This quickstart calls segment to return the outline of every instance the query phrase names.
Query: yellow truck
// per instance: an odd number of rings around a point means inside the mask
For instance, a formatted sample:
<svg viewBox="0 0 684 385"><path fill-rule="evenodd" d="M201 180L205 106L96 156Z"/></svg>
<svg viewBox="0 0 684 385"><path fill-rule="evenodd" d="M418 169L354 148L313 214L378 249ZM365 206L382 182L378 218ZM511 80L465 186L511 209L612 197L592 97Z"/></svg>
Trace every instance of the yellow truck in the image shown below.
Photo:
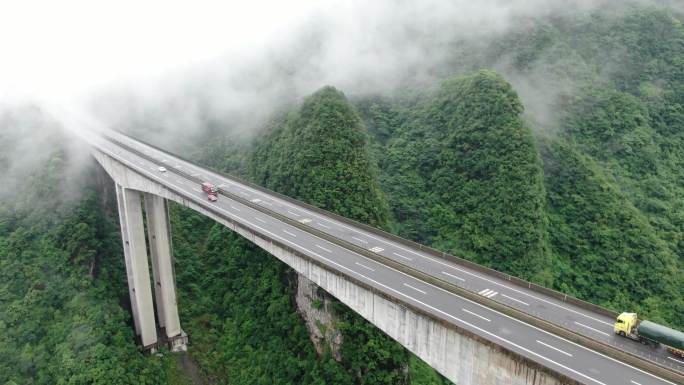
<svg viewBox="0 0 684 385"><path fill-rule="evenodd" d="M684 358L684 333L646 320L639 320L636 313L625 313L620 314L617 318L614 326L614 330L616 334L656 347L660 346L660 344L664 345L671 354Z"/></svg>

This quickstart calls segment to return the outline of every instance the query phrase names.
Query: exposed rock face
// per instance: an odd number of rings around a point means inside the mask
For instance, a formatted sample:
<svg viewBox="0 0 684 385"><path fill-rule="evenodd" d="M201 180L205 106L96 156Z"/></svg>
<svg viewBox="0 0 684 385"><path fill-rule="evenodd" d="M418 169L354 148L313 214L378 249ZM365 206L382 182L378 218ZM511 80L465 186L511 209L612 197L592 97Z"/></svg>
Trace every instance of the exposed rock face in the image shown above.
<svg viewBox="0 0 684 385"><path fill-rule="evenodd" d="M341 361L340 349L342 342L342 334L336 325L336 321L332 311L330 298L314 283L305 277L298 274L296 301L297 307L305 322L311 339L318 353L323 354L328 351L336 361Z"/></svg>

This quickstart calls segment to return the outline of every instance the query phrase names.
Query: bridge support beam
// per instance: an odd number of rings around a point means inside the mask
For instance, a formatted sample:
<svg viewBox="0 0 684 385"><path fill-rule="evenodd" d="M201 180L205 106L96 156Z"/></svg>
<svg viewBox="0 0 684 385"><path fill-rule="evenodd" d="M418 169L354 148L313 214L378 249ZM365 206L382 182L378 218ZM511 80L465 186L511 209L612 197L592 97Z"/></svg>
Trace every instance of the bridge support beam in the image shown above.
<svg viewBox="0 0 684 385"><path fill-rule="evenodd" d="M155 350L157 343L157 335L154 314L144 229L142 210L141 192L128 189L116 184L118 208L120 219L124 253L132 310L136 332L140 339L144 349L149 350Z"/></svg>
<svg viewBox="0 0 684 385"><path fill-rule="evenodd" d="M172 257L170 231L167 208L165 199L156 195L145 193L144 199L147 222L148 237L154 282L154 287L158 322L164 338L172 351L187 351L187 336L181 329L176 299L175 272Z"/></svg>

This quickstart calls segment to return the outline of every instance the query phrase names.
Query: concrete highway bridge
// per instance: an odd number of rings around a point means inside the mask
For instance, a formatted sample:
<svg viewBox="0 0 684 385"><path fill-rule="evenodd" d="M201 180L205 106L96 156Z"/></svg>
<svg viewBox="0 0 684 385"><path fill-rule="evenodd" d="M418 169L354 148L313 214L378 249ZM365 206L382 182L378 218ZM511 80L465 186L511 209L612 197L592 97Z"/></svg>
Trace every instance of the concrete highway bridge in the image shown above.
<svg viewBox="0 0 684 385"><path fill-rule="evenodd" d="M615 312L429 248L339 216L243 181L207 169L151 146L114 132L81 134L91 147L93 155L115 182L135 329L144 348L153 349L163 343L173 350L184 350L188 339L181 328L177 307L174 269L166 201L170 200L195 210L228 227L276 257L344 303L458 385L485 384L557 384L628 385L684 384L684 361L668 354L663 348L655 349L613 334ZM219 200L211 203L199 185L207 180L219 188ZM149 272L149 260L152 266L152 281ZM148 234L146 245L145 218Z"/></svg>

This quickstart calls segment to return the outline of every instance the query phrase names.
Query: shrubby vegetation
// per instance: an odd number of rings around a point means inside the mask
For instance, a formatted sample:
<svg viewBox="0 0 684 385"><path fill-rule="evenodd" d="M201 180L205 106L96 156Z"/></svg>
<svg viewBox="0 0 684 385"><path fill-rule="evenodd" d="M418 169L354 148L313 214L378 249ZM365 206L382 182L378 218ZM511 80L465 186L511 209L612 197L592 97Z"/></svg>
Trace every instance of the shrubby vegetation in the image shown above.
<svg viewBox="0 0 684 385"><path fill-rule="evenodd" d="M657 9L636 9L614 15L577 15L530 21L464 59L450 73L468 73L447 78L434 87L350 101L333 87L323 87L295 109L277 114L253 143L239 143L213 129L189 156L216 169L227 171L318 206L432 246L618 310L635 310L650 319L684 329L684 132L684 32L681 16ZM0 383L32 384L55 383L183 383L172 357L143 356L136 347L126 304L128 295L112 194L100 185L87 184L78 200L34 205L37 196L64 196L51 191L64 174L64 153L57 152L23 185L35 187L11 200L0 200ZM297 277L287 266L202 216L174 205L171 211L182 324L191 337L190 353L208 381L241 384L444 384L446 380L339 302L332 307L343 337L340 362L315 350L293 300ZM519 79L536 79L549 103L542 109ZM1 140L0 167L7 165L11 141ZM503 57L510 65L482 71Z"/></svg>
<svg viewBox="0 0 684 385"><path fill-rule="evenodd" d="M296 310L293 297L297 282L295 273L285 265L219 225L213 225L198 215L179 208L174 211L174 249L184 268L177 276L181 290L182 309L187 328L198 347L194 354L208 377L214 379L229 379L231 383L375 384L422 383L439 385L447 382L418 359L410 359L410 353L341 303L334 300L333 308L343 337L340 362L335 361L328 350L319 358L308 336L308 332ZM346 216L382 227L387 227L388 205L376 181L376 170L367 151L365 132L357 113L341 92L326 86L304 101L300 110L276 120L249 157L249 173L245 176L266 186ZM244 154L232 153L236 158L245 159Z"/></svg>
<svg viewBox="0 0 684 385"><path fill-rule="evenodd" d="M481 71L471 76L449 79L436 91L410 106L402 125L393 129L394 135L386 144L386 156L380 156L383 173L383 183L402 233L443 250L450 250L481 263L516 273L521 276L550 284L548 257L545 247L544 187L541 162L530 130L523 122L521 114L523 108L514 90L501 77L490 71ZM374 128L387 119L389 113L375 112L370 118Z"/></svg>
<svg viewBox="0 0 684 385"><path fill-rule="evenodd" d="M387 193L399 234L519 276L528 277L584 299L619 310L639 311L645 317L681 328L684 293L684 140L684 87L684 29L678 16L659 9L637 9L615 15L570 16L544 22L532 21L475 56L470 65L475 69L504 56L513 66L505 69L512 79L532 79L543 86L533 90L546 96L547 110L539 106L539 95L526 95L531 102L528 119L534 138L531 144L523 124L518 124L518 137L503 129L507 114L500 110L493 114L487 112L504 101L504 93L481 85L472 89L467 86L483 74L447 81L440 91L390 99L372 98L360 101L363 117L372 134L374 154L379 159L382 187ZM501 173L492 183L494 199L487 199L487 184L470 191L472 173L495 170ZM459 97L454 105L466 106L453 117L442 93L451 88ZM524 242L508 240L516 224L526 228ZM502 242L492 254L481 260L494 240ZM509 199L521 211L505 211L505 204ZM510 108L508 116L520 118L520 108ZM458 147L449 148L450 134L457 138ZM472 160L464 172L453 166ZM451 127L447 134L439 134L442 127ZM441 175L442 184L430 180ZM469 120L470 111L481 111ZM511 151L516 142L520 151ZM430 111L431 102L438 106Z"/></svg>
<svg viewBox="0 0 684 385"><path fill-rule="evenodd" d="M86 177L92 181L83 184L80 198L64 198L52 182L64 175L66 162L60 150L49 156L49 166L26 181L16 191L27 199L23 205L3 205L0 223L0 384L157 384L161 382L175 383L167 376L174 362L170 357L145 357L136 346L129 311L120 304L128 300L125 273L121 258L120 236L116 219L96 192L92 168ZM32 203L50 201L50 205Z"/></svg>

